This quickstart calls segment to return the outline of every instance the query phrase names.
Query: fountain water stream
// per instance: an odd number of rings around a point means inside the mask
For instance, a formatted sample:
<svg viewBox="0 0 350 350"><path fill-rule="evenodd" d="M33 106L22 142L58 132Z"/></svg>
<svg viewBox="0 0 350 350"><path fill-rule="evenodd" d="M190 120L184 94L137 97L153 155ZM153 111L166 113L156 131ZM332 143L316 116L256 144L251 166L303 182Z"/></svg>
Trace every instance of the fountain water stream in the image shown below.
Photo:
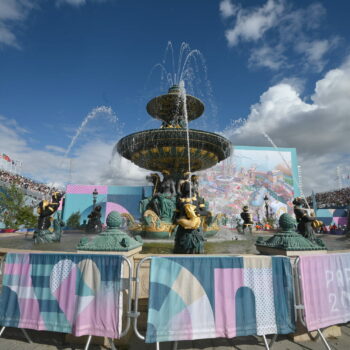
<svg viewBox="0 0 350 350"><path fill-rule="evenodd" d="M278 152L281 158L282 159L289 170L291 173L292 171L290 166L279 149L273 141L266 132L263 131L262 133L264 136ZM298 184L300 192L301 197L303 198L309 210L310 210L310 207L306 198L304 194L302 185L301 168L302 167L298 166Z"/></svg>
<svg viewBox="0 0 350 350"><path fill-rule="evenodd" d="M69 153L84 129L90 121L100 116L107 116L110 121L114 123L118 122L117 121L117 117L113 111L111 107L101 106L95 108L86 116L77 130L71 141L64 154L64 158L66 158Z"/></svg>
<svg viewBox="0 0 350 350"><path fill-rule="evenodd" d="M185 87L185 83L182 79L180 82L180 100L182 100L183 104L183 112L185 119L186 134L187 146L188 169L188 171L191 175L191 162L190 147L189 126L188 118L187 105L187 99ZM192 184L190 180L189 187L190 198L192 198Z"/></svg>

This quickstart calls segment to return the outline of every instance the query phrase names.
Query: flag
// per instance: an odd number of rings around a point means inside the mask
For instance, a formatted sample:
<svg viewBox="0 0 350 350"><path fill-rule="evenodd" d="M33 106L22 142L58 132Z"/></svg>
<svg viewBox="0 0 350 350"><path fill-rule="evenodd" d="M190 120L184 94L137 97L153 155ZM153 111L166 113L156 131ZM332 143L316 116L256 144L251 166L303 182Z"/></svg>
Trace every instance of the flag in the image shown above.
<svg viewBox="0 0 350 350"><path fill-rule="evenodd" d="M2 158L9 162L11 161L10 157L4 153L3 153L2 157L4 157Z"/></svg>

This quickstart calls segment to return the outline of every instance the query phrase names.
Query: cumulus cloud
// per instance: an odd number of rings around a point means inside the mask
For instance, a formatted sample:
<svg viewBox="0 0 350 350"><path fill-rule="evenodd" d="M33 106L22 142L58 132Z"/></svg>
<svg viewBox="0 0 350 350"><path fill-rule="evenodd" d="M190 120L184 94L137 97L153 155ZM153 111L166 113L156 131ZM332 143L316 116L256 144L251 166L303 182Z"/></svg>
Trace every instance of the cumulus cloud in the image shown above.
<svg viewBox="0 0 350 350"><path fill-rule="evenodd" d="M220 8L221 17L233 19L225 33L229 47L233 47L243 43L254 43L249 49L249 67L264 67L274 71L293 68L294 64L290 61L290 57L297 57L299 69L301 64L302 68L318 72L322 71L327 62L326 55L338 45L339 41L337 37L324 38L318 37L321 23L325 16L326 10L321 4L315 3L303 8L294 8L284 0L268 0L261 7L245 8L229 0L221 1Z"/></svg>
<svg viewBox="0 0 350 350"><path fill-rule="evenodd" d="M309 192L313 189L319 191L336 187L336 167L349 163L350 157L349 151L350 147L350 126L348 112L350 108L350 57L343 65L326 73L323 78L317 81L314 91L309 102L305 101L301 96L297 88L287 82L279 83L271 87L261 95L260 101L252 106L245 123L241 126L227 130L226 134L234 144L267 146L268 142L263 133L267 134L278 147L296 147L304 176L304 188Z"/></svg>
<svg viewBox="0 0 350 350"><path fill-rule="evenodd" d="M249 59L249 66L252 67L259 66L268 68L274 71L278 70L286 64L286 58L283 53L284 50L282 46L279 46L274 48L267 45L262 45L262 46L252 50Z"/></svg>
<svg viewBox="0 0 350 350"><path fill-rule="evenodd" d="M241 41L255 41L261 38L267 30L277 25L280 17L284 10L284 6L283 1L277 0L268 0L263 6L251 9L245 9L241 8L237 11L235 24L232 28L227 30L225 34L228 41L229 46L235 46ZM227 1L229 3L233 6L231 2Z"/></svg>
<svg viewBox="0 0 350 350"><path fill-rule="evenodd" d="M17 28L27 17L32 9L36 8L37 2L36 0L0 0L0 45L6 46L5 45L14 47L19 48L20 46L17 39L15 32Z"/></svg>
<svg viewBox="0 0 350 350"><path fill-rule="evenodd" d="M89 2L93 2L98 3L107 1L109 0L56 0L56 4L59 6L60 5L67 4L65 5L70 5L78 7L84 5Z"/></svg>
<svg viewBox="0 0 350 350"><path fill-rule="evenodd" d="M64 186L68 182L86 184L131 185L143 185L147 184L145 177L150 172L138 167L129 161L117 155L112 157L113 148L116 142L115 140L107 140L97 137L90 137L82 143L78 143L69 155L65 156L66 150L62 147L54 145L47 145L40 149L32 147L28 141L29 132L18 126L14 120L0 116L0 151L10 156L11 159L21 161L23 174L32 178L37 181Z"/></svg>
<svg viewBox="0 0 350 350"><path fill-rule="evenodd" d="M239 8L233 4L232 4L230 0L224 0L220 2L219 7L220 12L222 17L224 18L228 18L234 16L238 10Z"/></svg>
<svg viewBox="0 0 350 350"><path fill-rule="evenodd" d="M326 63L325 57L328 52L336 46L338 42L338 38L334 38L330 40L299 41L295 46L295 51L304 54L308 65L312 66L314 71L318 72L322 71Z"/></svg>
<svg viewBox="0 0 350 350"><path fill-rule="evenodd" d="M57 0L57 4L59 5L63 4L67 4L75 6L78 6L86 4L86 0Z"/></svg>

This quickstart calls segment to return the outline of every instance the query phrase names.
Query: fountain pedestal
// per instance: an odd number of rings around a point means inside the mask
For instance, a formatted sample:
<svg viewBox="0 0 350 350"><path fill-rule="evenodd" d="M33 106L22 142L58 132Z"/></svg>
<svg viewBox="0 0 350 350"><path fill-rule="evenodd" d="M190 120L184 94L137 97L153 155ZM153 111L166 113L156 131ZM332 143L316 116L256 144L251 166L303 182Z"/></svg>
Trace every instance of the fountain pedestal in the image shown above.
<svg viewBox="0 0 350 350"><path fill-rule="evenodd" d="M256 248L261 254L268 255L281 255L295 257L302 255L319 254L323 254L327 253L327 248L321 239L317 238L313 241L310 240L297 233L295 230L297 224L294 218L288 214L282 214L279 220L279 224L282 230L268 239L266 239L259 237L256 242Z"/></svg>
<svg viewBox="0 0 350 350"><path fill-rule="evenodd" d="M175 204L182 194L178 191L169 191L169 182L180 183L182 177L186 172L190 176L193 172L207 169L230 156L232 146L229 140L222 136L214 133L200 130L188 129L188 122L200 117L204 111L204 104L196 97L186 94L183 86L174 85L169 89L167 94L153 98L147 105L147 112L154 118L162 122L160 128L141 131L126 136L119 140L116 146L118 153L138 166L142 168L162 173L164 177L162 181L157 173L153 173L148 177L152 180L154 187L152 197L143 199L140 204L140 223L130 225L129 230L134 234L139 234L146 238L171 238L177 225L179 207ZM216 234L219 228L217 224L219 217L208 213L201 219L201 228L205 236L210 236ZM193 182L192 186L198 188L198 182L195 175L187 180ZM192 192L199 198L199 193Z"/></svg>
<svg viewBox="0 0 350 350"><path fill-rule="evenodd" d="M135 239L119 229L122 223L122 217L117 211L113 211L109 213L106 221L108 228L91 241L87 238L83 238L76 248L79 254L79 252L85 253L86 251L100 253L109 253L115 254L115 252L121 253L122 252L132 252L131 255L135 254L141 250L143 242L140 238Z"/></svg>

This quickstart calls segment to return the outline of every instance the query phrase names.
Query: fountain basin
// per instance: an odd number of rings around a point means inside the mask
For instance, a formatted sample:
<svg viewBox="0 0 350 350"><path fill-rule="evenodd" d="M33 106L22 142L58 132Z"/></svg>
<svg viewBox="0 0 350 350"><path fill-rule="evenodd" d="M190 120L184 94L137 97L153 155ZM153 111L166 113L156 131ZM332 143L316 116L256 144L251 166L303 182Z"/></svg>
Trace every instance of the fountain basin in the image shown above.
<svg viewBox="0 0 350 350"><path fill-rule="evenodd" d="M186 130L179 128L167 128L163 129L152 129L131 134L121 139L116 146L118 152L124 157L143 168L154 171L161 171L165 169L171 169L171 172L180 174L188 170L188 158ZM231 142L225 138L217 134L198 130L190 129L189 132L191 164L191 172L207 169L230 156L232 147Z"/></svg>
<svg viewBox="0 0 350 350"><path fill-rule="evenodd" d="M183 103L179 88L175 86L169 89L169 93L164 95L159 96L154 98L148 103L146 108L148 113L153 117L157 119L169 122L173 120L175 117L183 114ZM190 95L186 95L186 102L188 121L193 120L201 116L204 111L204 105L199 99L195 97Z"/></svg>

